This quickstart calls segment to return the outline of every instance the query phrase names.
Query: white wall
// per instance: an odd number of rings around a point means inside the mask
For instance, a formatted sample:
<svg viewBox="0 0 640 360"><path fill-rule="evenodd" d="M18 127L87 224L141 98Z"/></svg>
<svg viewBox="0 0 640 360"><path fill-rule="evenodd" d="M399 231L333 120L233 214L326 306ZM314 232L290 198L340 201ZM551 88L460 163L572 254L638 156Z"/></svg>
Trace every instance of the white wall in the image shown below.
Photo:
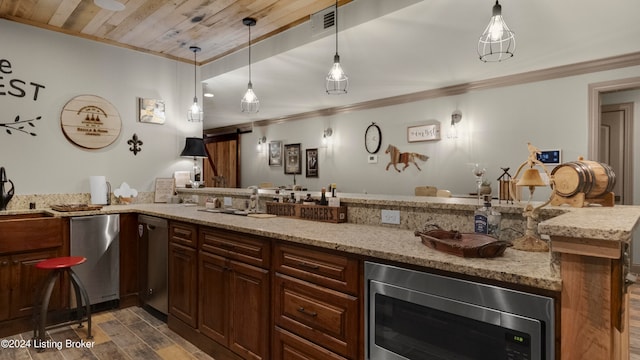
<svg viewBox="0 0 640 360"><path fill-rule="evenodd" d="M140 191L152 191L156 177L171 177L174 170L191 170L192 160L179 158L186 136L202 135L202 124L189 124L186 120L186 111L193 97L193 66L162 58L15 23L0 19L0 58L10 62L11 67L0 74L0 103L0 123L12 122L17 114L22 118L42 117L31 130L38 136L32 136L13 131L13 135L7 134L4 128L0 128L0 166L5 167L7 175L15 184L16 194L48 194L89 192L88 177L92 175L105 175L115 189L124 181ZM60 114L65 104L74 97L83 94L97 95L106 99L116 107L122 120L122 130L117 140L108 147L98 150L89 150L78 147L66 139L61 129ZM164 99L166 103L166 122L163 126L137 122L137 97ZM34 102L29 90L24 98L9 95L11 78L45 85ZM135 134L143 141L142 150L135 157L126 142Z"/></svg>
<svg viewBox="0 0 640 360"><path fill-rule="evenodd" d="M640 66L481 91L473 91L466 94L332 116L315 118L255 128L253 133L242 135L242 187L266 181L280 185L293 184L292 175L283 175L283 167L269 167L266 154L256 152L257 139L264 135L269 140L281 140L285 143L301 143L302 149L320 147L322 130L329 125L334 131L334 145L320 150L319 179L297 176L297 183L315 191L331 182L336 182L340 191L412 195L415 186L430 185L448 189L457 194L473 193L476 183L471 172L473 163L479 163L487 169L487 176L492 182L494 194L498 191L497 178L502 174L501 167L510 167L511 176L526 158L528 141L542 149L562 148L563 161L574 161L580 156L587 156L588 85L592 83L637 76ZM401 151L422 153L431 157L426 163L420 163L421 172L412 165L403 172L384 171L390 157L383 152L388 144L396 145ZM407 126L426 123L434 120L441 121L442 140L409 144L406 139ZM383 144L376 164L368 164L363 142L364 130L374 120L382 129ZM447 138L451 113L457 109L462 111L461 133L458 139ZM544 191L539 191L538 198L548 196Z"/></svg>

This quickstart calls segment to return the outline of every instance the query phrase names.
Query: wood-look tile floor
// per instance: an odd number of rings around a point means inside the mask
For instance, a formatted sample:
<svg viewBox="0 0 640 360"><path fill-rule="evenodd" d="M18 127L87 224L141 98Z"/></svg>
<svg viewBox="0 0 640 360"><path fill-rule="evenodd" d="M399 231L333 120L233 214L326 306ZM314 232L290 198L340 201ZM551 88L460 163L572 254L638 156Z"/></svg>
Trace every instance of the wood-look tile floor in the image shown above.
<svg viewBox="0 0 640 360"><path fill-rule="evenodd" d="M4 344L0 350L0 360L69 360L74 359L115 360L146 360L159 359L176 360L181 359L204 360L214 360L202 351L169 329L166 324L152 316L143 309L138 307L124 309L98 313L92 317L92 332L95 338L86 341L87 327L79 328L75 325L52 330L48 332L48 341L44 344L47 349L43 352L39 352L31 346L30 348L7 348L5 340L23 340L27 341L32 339L32 332L27 332L2 339ZM72 342L94 341L92 348L81 348ZM71 340L71 347L67 347L67 340ZM63 348L58 351L57 346Z"/></svg>
<svg viewBox="0 0 640 360"><path fill-rule="evenodd" d="M32 348L0 348L0 360L58 360L85 359L106 360L129 359L140 360L163 359L172 360L176 359L215 360L169 329L166 324L152 316L140 307L133 307L120 310L100 313L93 316L93 324L94 344L92 349L69 348L65 347L67 339L74 341L86 340L86 326L78 329L75 325L54 330L48 332L52 347L41 353ZM629 308L630 324L630 360L640 360L640 283L630 287L630 304ZM30 340L32 336L32 331L1 339L5 340ZM63 350L57 350L52 346L63 343Z"/></svg>

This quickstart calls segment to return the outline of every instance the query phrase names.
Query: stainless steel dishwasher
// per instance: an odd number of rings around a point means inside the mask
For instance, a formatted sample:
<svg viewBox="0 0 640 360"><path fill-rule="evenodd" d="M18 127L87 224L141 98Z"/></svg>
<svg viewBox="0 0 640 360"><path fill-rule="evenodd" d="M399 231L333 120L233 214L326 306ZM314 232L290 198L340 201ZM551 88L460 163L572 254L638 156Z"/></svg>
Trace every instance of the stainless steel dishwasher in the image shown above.
<svg viewBox="0 0 640 360"><path fill-rule="evenodd" d="M152 308L165 315L168 315L168 225L167 220L160 218L144 215L139 215L138 220L138 232L143 260L143 266L146 265L146 274L141 274L142 282L142 298L143 304Z"/></svg>
<svg viewBox="0 0 640 360"><path fill-rule="evenodd" d="M111 215L97 215L77 217L72 217L70 223L70 256L84 256L87 261L73 268L84 285L89 296L89 300L92 305L119 299L119 214Z"/></svg>

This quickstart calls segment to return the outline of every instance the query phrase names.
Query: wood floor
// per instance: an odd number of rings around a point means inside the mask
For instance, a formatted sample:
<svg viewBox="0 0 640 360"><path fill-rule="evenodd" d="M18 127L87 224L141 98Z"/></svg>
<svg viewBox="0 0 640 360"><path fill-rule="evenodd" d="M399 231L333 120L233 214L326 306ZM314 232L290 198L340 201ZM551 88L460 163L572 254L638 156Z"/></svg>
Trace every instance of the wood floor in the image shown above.
<svg viewBox="0 0 640 360"><path fill-rule="evenodd" d="M49 331L49 341L41 345L47 349L39 354L33 347L25 348L8 347L7 345L18 345L14 342L5 342L5 340L22 340L27 341L32 339L32 331L2 339L2 347L0 351L0 360L59 360L82 359L105 360L148 360L157 359L176 360L180 359L205 360L214 360L212 358L170 330L166 324L155 318L139 307L133 307L120 310L100 313L92 317L92 332L94 336L93 340L86 340L86 326L80 329L75 326L65 327ZM83 348L79 347L81 341L94 341L91 348ZM67 340L73 341L68 347Z"/></svg>
<svg viewBox="0 0 640 360"><path fill-rule="evenodd" d="M0 360L41 360L91 359L102 360L132 359L137 360L163 359L172 360L177 359L214 360L191 344L170 330L166 325L149 314L141 308L135 307L97 314L93 318L94 346L90 349L66 348L66 340L79 341L86 338L86 326L80 330L74 326L51 331L50 336L51 342L45 352L39 353L32 348L7 348L4 344L0 352ZM630 360L640 360L640 283L630 287ZM3 340L30 340L33 334L29 332L2 339ZM54 346L62 344L62 350L58 351Z"/></svg>

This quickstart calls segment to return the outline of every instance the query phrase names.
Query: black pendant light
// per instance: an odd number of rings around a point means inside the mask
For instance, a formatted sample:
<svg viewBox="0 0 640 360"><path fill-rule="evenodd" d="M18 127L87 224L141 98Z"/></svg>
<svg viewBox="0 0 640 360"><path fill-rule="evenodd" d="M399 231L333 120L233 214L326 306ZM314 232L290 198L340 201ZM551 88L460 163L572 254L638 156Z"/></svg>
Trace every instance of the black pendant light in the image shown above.
<svg viewBox="0 0 640 360"><path fill-rule="evenodd" d="M197 68L196 53L202 49L196 46L190 46L190 50L194 53L194 94L193 103L190 108L187 115L188 121L193 122L203 122L203 109L199 106L197 96L197 79L196 70Z"/></svg>
<svg viewBox="0 0 640 360"><path fill-rule="evenodd" d="M336 95L346 94L348 86L348 78L342 68L340 64L340 57L338 53L338 1L336 0L335 7L334 19L335 23L335 34L336 52L334 56L334 62L326 77L326 90L327 94Z"/></svg>
<svg viewBox="0 0 640 360"><path fill-rule="evenodd" d="M248 27L249 31L249 78L248 87L246 92L241 101L241 111L245 113L254 113L258 112L259 108L259 101L253 90L251 79L251 27L256 25L256 19L248 17L242 20L243 24Z"/></svg>

